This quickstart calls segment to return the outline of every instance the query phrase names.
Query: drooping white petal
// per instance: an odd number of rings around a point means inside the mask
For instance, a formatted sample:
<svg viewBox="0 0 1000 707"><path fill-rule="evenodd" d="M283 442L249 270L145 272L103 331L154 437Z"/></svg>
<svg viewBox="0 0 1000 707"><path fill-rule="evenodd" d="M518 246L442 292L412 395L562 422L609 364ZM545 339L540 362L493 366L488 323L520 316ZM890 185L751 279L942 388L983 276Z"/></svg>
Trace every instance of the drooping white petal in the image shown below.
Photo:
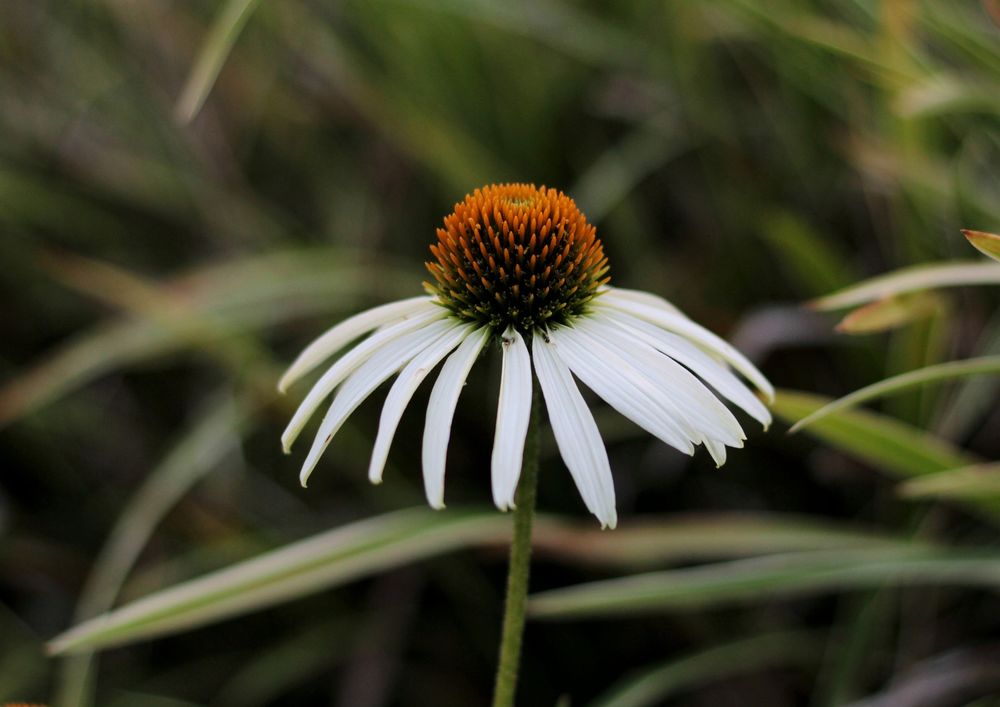
<svg viewBox="0 0 1000 707"><path fill-rule="evenodd" d="M705 442L705 446L715 462L717 467L721 467L725 464L727 456L726 446L723 443L707 439Z"/></svg>
<svg viewBox="0 0 1000 707"><path fill-rule="evenodd" d="M602 292L613 292L615 296L664 309L668 311L683 315L680 309L664 298L658 295L644 291L617 287L611 287L606 285L602 288Z"/></svg>
<svg viewBox="0 0 1000 707"><path fill-rule="evenodd" d="M447 321L435 321L418 330L404 335L386 344L364 362L344 383L338 391L320 426L300 473L300 481L304 487L310 474L333 437L350 414L383 382L417 356L433 341L454 324Z"/></svg>
<svg viewBox="0 0 1000 707"><path fill-rule="evenodd" d="M291 364L278 383L279 391L284 392L296 381L353 340L389 322L418 312L432 305L432 296L420 296L390 303L367 310L342 321L324 333L307 346Z"/></svg>
<svg viewBox="0 0 1000 707"><path fill-rule="evenodd" d="M502 335L502 369L496 425L491 464L492 489L495 505L502 510L514 508L514 497L522 465L523 452L530 415L532 394L531 363L530 355L522 337L514 328L510 327Z"/></svg>
<svg viewBox="0 0 1000 707"><path fill-rule="evenodd" d="M591 346L598 348L610 347L633 365L636 369L644 372L650 382L651 394L659 394L665 405L672 406L698 431L697 440L716 439L730 446L741 447L745 436L739 423L730 411L705 384L685 368L640 339L600 319L586 317L574 325L581 335L589 338Z"/></svg>
<svg viewBox="0 0 1000 707"><path fill-rule="evenodd" d="M458 345L472 330L472 326L454 323L450 329L436 339L423 351L411 360L401 372L391 388L384 403L369 468L369 478L372 483L380 483L391 443L396 429L406 406L419 385L435 366Z"/></svg>
<svg viewBox="0 0 1000 707"><path fill-rule="evenodd" d="M598 519L604 527L614 528L617 521L614 486L607 455L598 428L567 367L558 357L554 344L545 341L545 335L539 332L534 335L532 349L533 361L559 451L579 490L586 506Z"/></svg>
<svg viewBox="0 0 1000 707"><path fill-rule="evenodd" d="M489 328L483 327L468 335L446 361L434 385L428 403L422 447L422 464L426 496L431 507L437 509L444 508L444 483L447 449L453 417L459 396L468 374L489 336Z"/></svg>
<svg viewBox="0 0 1000 707"><path fill-rule="evenodd" d="M722 395L760 422L765 428L771 424L771 416L766 406L722 363L683 337L660 328L655 325L622 312L614 311L608 311L593 315L611 323L642 339L666 355L684 365L714 388Z"/></svg>
<svg viewBox="0 0 1000 707"><path fill-rule="evenodd" d="M668 414L648 392L649 386L647 379L631 367L627 361L611 352L604 351L599 354L580 337L573 327L560 327L549 332L550 339L556 342L560 349L560 356L578 378L619 412L662 441L687 454L693 454L694 448L691 442L692 434L681 427L675 419L676 415Z"/></svg>
<svg viewBox="0 0 1000 707"><path fill-rule="evenodd" d="M292 445L306 423L322 403L344 379L381 348L415 331L420 331L431 323L441 320L446 316L447 311L436 305L430 305L432 308L395 322L372 335L360 343L335 362L319 379L300 404L282 435L282 442L285 453L289 452Z"/></svg>
<svg viewBox="0 0 1000 707"><path fill-rule="evenodd" d="M682 314L641 302L619 295L614 287L609 289L593 300L593 306L597 309L606 307L626 312L668 330L684 336L720 356L755 385L771 401L774 397L774 388L754 365L730 344Z"/></svg>

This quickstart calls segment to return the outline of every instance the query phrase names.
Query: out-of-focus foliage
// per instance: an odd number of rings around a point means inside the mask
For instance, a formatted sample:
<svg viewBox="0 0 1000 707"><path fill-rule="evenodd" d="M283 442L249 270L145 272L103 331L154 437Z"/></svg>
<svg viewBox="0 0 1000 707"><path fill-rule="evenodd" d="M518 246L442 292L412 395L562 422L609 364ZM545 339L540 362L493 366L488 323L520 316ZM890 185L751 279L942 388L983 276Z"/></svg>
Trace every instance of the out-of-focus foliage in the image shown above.
<svg viewBox="0 0 1000 707"><path fill-rule="evenodd" d="M619 490L620 530L588 530L577 494L554 453L543 459L533 588L550 619L528 624L521 703L840 705L871 695L876 704L962 704L1000 691L989 670L1000 635L996 586L998 413L996 377L930 378L944 362L1000 356L1000 287L995 263L977 261L961 231L987 252L1000 225L1000 8L996 0L660 1L317 0L178 2L14 0L0 4L0 276L4 345L0 353L0 699L60 705L475 705L487 702L498 639L505 517L489 509L488 463L498 366L478 366L459 404L449 458L448 505L483 511L397 512L423 503L419 471L422 390L404 418L382 487L370 488L363 474L380 410L370 402L349 423L305 491L277 441L291 404L273 391L280 369L305 342L348 312L420 291L428 245L442 216L471 188L497 180L535 181L565 188L598 226L617 283L660 293L749 353L781 388L773 430L757 431L720 471L707 458L677 455L606 410L598 411ZM93 616L120 606L108 622L165 607L194 613L156 616L162 638L118 634L119 649L45 658L45 643L75 625L94 628ZM633 617L621 592L615 618L555 618L561 595L596 601L652 569L650 601ZM786 427L836 397L903 373L876 411L840 410L789 438ZM797 304L836 291L824 308L870 306L835 334L836 318ZM243 603L212 604L196 588L254 586Z"/></svg>

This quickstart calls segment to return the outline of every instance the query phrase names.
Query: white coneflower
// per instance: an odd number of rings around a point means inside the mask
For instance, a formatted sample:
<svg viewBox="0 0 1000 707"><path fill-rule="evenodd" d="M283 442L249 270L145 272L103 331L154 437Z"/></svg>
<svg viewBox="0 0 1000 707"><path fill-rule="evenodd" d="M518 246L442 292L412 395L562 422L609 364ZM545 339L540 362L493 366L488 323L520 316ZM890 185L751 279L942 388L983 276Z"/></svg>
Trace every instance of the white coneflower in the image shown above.
<svg viewBox="0 0 1000 707"><path fill-rule="evenodd" d="M445 462L451 424L461 389L478 355L491 341L501 344L502 369L492 463L492 488L495 504L502 510L513 508L531 406L534 368L559 450L588 509L608 528L616 525L615 494L608 458L598 428L574 380L574 375L615 409L670 446L690 455L702 443L719 466L726 460L726 447L742 447L743 428L719 397L727 399L766 426L771 419L767 409L730 367L770 399L774 390L757 369L735 349L656 295L607 286L608 263L595 231L571 199L558 190L525 184L504 184L475 190L446 219L431 250L436 260L426 265L435 281L424 285L430 294L383 305L345 320L315 340L293 363L278 385L282 391L359 337L374 332L335 361L308 393L281 437L286 453L318 406L336 392L300 472L303 486L343 421L383 382L398 373L384 404L369 470L370 481L380 482L391 442L404 409L420 383L442 360L446 360L430 394L423 440L422 464L427 499L433 508L443 508Z"/></svg>

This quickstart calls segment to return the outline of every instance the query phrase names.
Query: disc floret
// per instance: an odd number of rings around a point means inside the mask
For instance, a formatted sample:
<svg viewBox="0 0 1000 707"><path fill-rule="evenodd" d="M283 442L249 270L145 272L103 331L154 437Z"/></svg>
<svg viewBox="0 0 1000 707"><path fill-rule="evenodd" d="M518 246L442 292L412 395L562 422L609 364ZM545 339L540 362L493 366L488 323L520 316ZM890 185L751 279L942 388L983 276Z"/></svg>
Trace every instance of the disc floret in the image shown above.
<svg viewBox="0 0 1000 707"><path fill-rule="evenodd" d="M443 228L437 229L437 242L429 247L436 260L425 264L435 281L425 284L441 303L459 318L501 331L511 326L525 334L557 324L565 324L581 314L607 280L608 264L594 226L589 224L572 199L557 189L517 183L486 186L467 196L444 221Z"/></svg>

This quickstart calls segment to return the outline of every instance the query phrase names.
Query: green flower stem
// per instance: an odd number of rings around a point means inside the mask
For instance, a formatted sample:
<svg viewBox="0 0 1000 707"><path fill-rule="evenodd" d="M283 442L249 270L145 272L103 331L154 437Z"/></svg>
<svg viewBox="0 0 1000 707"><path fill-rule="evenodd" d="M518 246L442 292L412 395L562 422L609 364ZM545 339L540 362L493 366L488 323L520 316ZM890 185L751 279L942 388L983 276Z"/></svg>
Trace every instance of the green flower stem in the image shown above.
<svg viewBox="0 0 1000 707"><path fill-rule="evenodd" d="M536 504L539 448L540 408L541 395L536 384L533 392L532 409L525 444L521 473L516 495L516 507L513 514L514 529L510 552L505 607L493 703L493 707L513 707L515 697L526 613L527 595L530 571L531 537Z"/></svg>

